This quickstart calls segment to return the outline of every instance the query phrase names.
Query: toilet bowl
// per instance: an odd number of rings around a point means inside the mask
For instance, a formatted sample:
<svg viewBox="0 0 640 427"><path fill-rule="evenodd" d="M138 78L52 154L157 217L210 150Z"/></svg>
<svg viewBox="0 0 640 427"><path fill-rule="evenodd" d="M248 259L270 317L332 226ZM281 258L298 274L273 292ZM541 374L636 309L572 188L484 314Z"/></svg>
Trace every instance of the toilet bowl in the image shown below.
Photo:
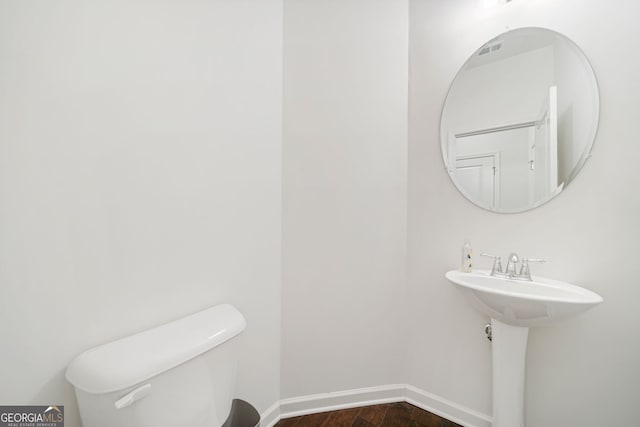
<svg viewBox="0 0 640 427"><path fill-rule="evenodd" d="M89 350L76 357L70 364L66 372L66 378L74 386L82 423L86 427L217 427L223 425L231 410L237 360L238 335L244 330L246 323L241 313L230 304L222 304L163 325Z"/></svg>

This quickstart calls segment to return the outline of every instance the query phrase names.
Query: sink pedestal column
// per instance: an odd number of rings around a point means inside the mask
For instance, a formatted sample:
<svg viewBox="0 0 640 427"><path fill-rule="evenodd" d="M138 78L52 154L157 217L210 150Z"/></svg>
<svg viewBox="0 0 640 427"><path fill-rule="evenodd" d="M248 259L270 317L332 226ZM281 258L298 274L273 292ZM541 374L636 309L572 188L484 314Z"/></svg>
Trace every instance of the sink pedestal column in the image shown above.
<svg viewBox="0 0 640 427"><path fill-rule="evenodd" d="M512 326L491 318L492 334L493 404L493 427L524 427L524 390L526 349L529 327Z"/></svg>

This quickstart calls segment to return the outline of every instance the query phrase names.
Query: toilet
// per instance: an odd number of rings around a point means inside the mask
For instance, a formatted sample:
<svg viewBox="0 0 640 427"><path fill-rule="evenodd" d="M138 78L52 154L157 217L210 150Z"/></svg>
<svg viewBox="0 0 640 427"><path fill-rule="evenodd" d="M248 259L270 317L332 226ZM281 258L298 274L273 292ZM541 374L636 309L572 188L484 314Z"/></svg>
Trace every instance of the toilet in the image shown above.
<svg viewBox="0 0 640 427"><path fill-rule="evenodd" d="M66 372L66 378L74 386L83 427L222 427L231 413L237 360L238 336L245 328L246 322L241 313L232 305L224 304L215 306L175 321L88 350L76 357L70 364Z"/></svg>

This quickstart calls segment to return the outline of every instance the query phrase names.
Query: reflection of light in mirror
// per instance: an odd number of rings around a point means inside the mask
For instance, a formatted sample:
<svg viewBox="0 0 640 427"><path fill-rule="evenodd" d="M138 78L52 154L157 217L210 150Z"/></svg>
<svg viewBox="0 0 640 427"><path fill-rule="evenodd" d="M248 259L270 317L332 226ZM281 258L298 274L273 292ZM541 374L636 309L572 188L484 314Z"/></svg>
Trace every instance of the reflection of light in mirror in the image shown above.
<svg viewBox="0 0 640 427"><path fill-rule="evenodd" d="M512 0L479 0L479 7L482 9L490 9L495 7L504 5L510 2Z"/></svg>

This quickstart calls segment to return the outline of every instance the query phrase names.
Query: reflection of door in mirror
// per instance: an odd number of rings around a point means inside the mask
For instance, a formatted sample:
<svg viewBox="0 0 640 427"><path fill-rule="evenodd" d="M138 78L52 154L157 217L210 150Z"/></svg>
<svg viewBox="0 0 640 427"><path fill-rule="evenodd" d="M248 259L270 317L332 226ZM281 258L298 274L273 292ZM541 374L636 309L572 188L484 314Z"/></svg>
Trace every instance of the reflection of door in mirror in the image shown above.
<svg viewBox="0 0 640 427"><path fill-rule="evenodd" d="M467 194L475 200L482 206L491 210L495 209L499 202L499 153L476 156L458 157L456 160L455 174L457 181Z"/></svg>
<svg viewBox="0 0 640 427"><path fill-rule="evenodd" d="M558 182L557 113L557 87L551 86L537 116L533 121L494 128L484 129L456 135L451 145L455 150L451 152L455 157L455 176L466 195L478 201L478 204L491 210L511 211L521 209L525 206L537 206L559 191Z"/></svg>
<svg viewBox="0 0 640 427"><path fill-rule="evenodd" d="M529 160L530 154L530 147L534 145L534 126L514 128L504 128L484 130L472 134L460 135L456 136L456 163L461 159L499 155L499 162L496 162L496 180L500 183L496 187L495 203L493 206L483 205L497 210L515 210L527 205L529 201L530 176L531 172ZM472 187L460 186L466 190ZM470 191L469 196L474 195Z"/></svg>

